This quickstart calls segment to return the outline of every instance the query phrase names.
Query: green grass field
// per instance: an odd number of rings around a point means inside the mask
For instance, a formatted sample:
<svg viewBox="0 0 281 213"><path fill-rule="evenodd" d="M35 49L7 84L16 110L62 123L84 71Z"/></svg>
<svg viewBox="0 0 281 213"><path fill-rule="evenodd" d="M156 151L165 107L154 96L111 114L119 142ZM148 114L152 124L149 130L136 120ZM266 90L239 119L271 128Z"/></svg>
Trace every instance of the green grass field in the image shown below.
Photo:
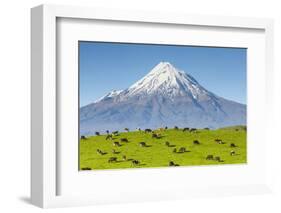
<svg viewBox="0 0 281 213"><path fill-rule="evenodd" d="M237 164L246 163L247 159L246 153L246 131L244 126L237 126L213 130L200 130L196 133L187 132L183 132L182 129L177 130L173 129L169 129L155 132L160 133L162 137L158 139L156 138L152 138L152 133L146 133L143 131L121 132L118 136L114 136L112 140L106 140L106 135L88 137L80 140L80 170L87 168L93 170L110 169L131 168L162 167L167 167L170 161L172 161L180 166L203 165ZM220 157L221 161L209 160L206 159L207 155L211 155ZM181 147L185 147L187 151L183 153L174 153L173 151L176 147L177 151ZM117 157L117 162L108 163L108 159L111 157ZM132 159L138 160L141 164L137 165L132 165ZM119 147L113 146L113 142L117 141L122 145ZM148 146L146 147L142 147L138 144L141 142L145 142ZM222 139L223 144L219 144L214 141L216 139ZM120 138L127 138L129 142L120 142ZM192 144L194 140L198 140L201 144L197 145ZM171 148L165 145L166 140L170 142ZM97 153L97 149L100 149L104 154ZM234 143L236 147L230 147L230 143ZM231 156L230 152L235 150L235 154ZM121 158L125 155L127 159L126 161ZM111 152L115 148L116 153Z"/></svg>

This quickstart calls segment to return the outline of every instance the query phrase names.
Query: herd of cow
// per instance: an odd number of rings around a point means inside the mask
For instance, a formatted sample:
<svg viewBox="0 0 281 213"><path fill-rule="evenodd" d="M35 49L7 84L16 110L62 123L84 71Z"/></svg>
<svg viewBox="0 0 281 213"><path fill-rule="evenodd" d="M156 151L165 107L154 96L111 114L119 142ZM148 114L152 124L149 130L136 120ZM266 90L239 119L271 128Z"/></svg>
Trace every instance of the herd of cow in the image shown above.
<svg viewBox="0 0 281 213"><path fill-rule="evenodd" d="M123 159L119 161L117 157L111 157L108 159L108 163L113 163L120 162L131 161L132 165L133 166L137 166L141 165L141 164L140 160L132 159L126 157L128 156L124 155L123 154L122 158ZM149 129L145 129L144 132L146 133L150 133L152 138L160 139L163 136L158 132L164 131L168 129L168 127L164 127L166 128L160 128L156 130ZM106 134L106 140L115 140L114 136L119 136L119 132L114 130L111 134L107 129ZM118 141L113 141L112 146L115 147L119 147L123 145L121 144L127 143L130 141L126 138L120 138L120 142ZM186 128L180 129L176 126L173 128L180 131L181 130L184 132L198 133L198 130L195 128ZM223 161L220 156L215 156L210 154L206 156L206 160L213 160L219 162L223 162ZM179 147L178 149L176 148L173 149L173 153L180 153L191 152L185 147ZM140 147L151 147L151 145L149 145L145 142L140 142L138 143ZM214 142L218 144L225 144L222 139L215 138ZM96 149L98 155L103 155L108 154L100 149ZM177 147L168 141L166 141L164 146L171 147ZM169 161L167 166L178 166L180 165L173 162L174 161ZM194 140L192 145L199 145L202 143L198 140ZM235 151L231 149L230 153L230 157L236 155ZM119 152L114 149L112 149L112 154L118 154L121 152ZM80 139L83 140L87 140L86 136L82 135ZM82 170L91 170L91 168L85 167L80 169ZM230 146L232 148L238 147L233 143L231 143ZM100 132L95 132L96 137L97 136L101 136ZM129 128L125 128L124 130L128 132L129 132ZM139 127L137 131L142 131ZM209 130L209 128L204 128L204 130Z"/></svg>

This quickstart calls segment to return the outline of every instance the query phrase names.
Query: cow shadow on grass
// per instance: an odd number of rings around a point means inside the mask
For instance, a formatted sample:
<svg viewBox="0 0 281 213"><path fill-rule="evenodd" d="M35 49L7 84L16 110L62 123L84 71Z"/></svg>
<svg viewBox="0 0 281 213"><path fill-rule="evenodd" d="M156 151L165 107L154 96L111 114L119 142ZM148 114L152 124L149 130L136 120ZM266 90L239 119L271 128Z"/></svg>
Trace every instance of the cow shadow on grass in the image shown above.
<svg viewBox="0 0 281 213"><path fill-rule="evenodd" d="M168 147L176 147L176 145L168 145Z"/></svg>
<svg viewBox="0 0 281 213"><path fill-rule="evenodd" d="M117 160L116 163L122 163L127 162L131 162L135 159L129 158L131 159L123 160ZM141 163L135 166L136 167L143 166L147 165L145 163Z"/></svg>
<svg viewBox="0 0 281 213"><path fill-rule="evenodd" d="M159 136L155 137L151 137L157 139L161 139L165 137L166 136Z"/></svg>
<svg viewBox="0 0 281 213"><path fill-rule="evenodd" d="M133 166L133 167L137 168L142 166L146 166L146 164L144 163L140 163L140 164Z"/></svg>
<svg viewBox="0 0 281 213"><path fill-rule="evenodd" d="M183 152L175 152L178 154L182 154L192 152L189 150L187 150Z"/></svg>

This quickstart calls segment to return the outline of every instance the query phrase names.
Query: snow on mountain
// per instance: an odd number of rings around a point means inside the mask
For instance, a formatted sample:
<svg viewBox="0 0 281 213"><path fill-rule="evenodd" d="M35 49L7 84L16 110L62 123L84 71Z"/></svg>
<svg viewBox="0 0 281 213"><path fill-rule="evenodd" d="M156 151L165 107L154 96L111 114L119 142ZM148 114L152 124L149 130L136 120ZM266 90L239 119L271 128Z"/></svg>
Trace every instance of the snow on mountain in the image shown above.
<svg viewBox="0 0 281 213"><path fill-rule="evenodd" d="M204 88L200 86L196 80L182 71L178 70L174 67L168 62L160 62L157 66L152 69L147 75L138 81L130 87L129 87L127 95L150 94L156 93L164 95L168 97L182 96L187 94L192 95L195 100L198 96L206 94L208 92Z"/></svg>
<svg viewBox="0 0 281 213"><path fill-rule="evenodd" d="M118 91L114 90L104 96L93 103L81 108L80 109L80 130L81 134L91 134L95 131L116 130L122 130L126 127L131 128L157 128L161 126L172 126L176 125L186 127L186 126L195 127L208 127L213 128L230 125L246 124L246 106L220 97L207 90L203 87L191 76L176 68L168 62L160 62L146 75L127 89Z"/></svg>
<svg viewBox="0 0 281 213"><path fill-rule="evenodd" d="M121 90L113 90L111 91L94 102L95 103L100 102L98 101L109 99L107 98L112 98L118 95L123 91Z"/></svg>
<svg viewBox="0 0 281 213"><path fill-rule="evenodd" d="M141 79L125 90L115 91L109 93L96 101L96 102L103 101L110 97L116 96L120 94L119 99L122 100L128 99L134 96L138 96L140 98L141 96L145 97L148 95L158 94L159 95L171 98L181 96L189 96L194 99L203 99L213 95L201 86L193 77L189 75L184 72L177 69L172 65L168 62L161 62L153 68L148 74ZM110 94L113 93L113 95Z"/></svg>

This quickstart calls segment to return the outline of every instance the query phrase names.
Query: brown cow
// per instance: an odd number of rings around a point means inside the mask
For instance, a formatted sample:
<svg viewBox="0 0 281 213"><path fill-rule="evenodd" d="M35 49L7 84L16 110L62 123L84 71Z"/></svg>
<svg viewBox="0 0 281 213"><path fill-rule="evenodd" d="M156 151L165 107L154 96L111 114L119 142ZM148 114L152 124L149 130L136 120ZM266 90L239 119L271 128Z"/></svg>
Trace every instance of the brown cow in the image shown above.
<svg viewBox="0 0 281 213"><path fill-rule="evenodd" d="M81 168L81 170L90 170L92 169L88 167L85 167Z"/></svg>
<svg viewBox="0 0 281 213"><path fill-rule="evenodd" d="M128 139L126 138L121 138L120 141L123 142L128 142Z"/></svg>
<svg viewBox="0 0 281 213"><path fill-rule="evenodd" d="M118 162L117 161L117 157L110 157L108 161L108 163Z"/></svg>
<svg viewBox="0 0 281 213"><path fill-rule="evenodd" d="M193 143L195 145L199 145L201 143L197 140L194 140Z"/></svg>
<svg viewBox="0 0 281 213"><path fill-rule="evenodd" d="M231 147L233 148L238 147L233 143L231 143L230 146Z"/></svg>
<svg viewBox="0 0 281 213"><path fill-rule="evenodd" d="M132 160L132 165L135 166L140 165L140 161L136 160Z"/></svg>
<svg viewBox="0 0 281 213"><path fill-rule="evenodd" d="M118 147L122 145L118 142L113 142L113 146L118 146Z"/></svg>
<svg viewBox="0 0 281 213"><path fill-rule="evenodd" d="M81 138L83 140L87 139L86 136L82 135Z"/></svg>
<svg viewBox="0 0 281 213"><path fill-rule="evenodd" d="M213 155L208 155L206 158L206 160L213 160L214 159Z"/></svg>
<svg viewBox="0 0 281 213"><path fill-rule="evenodd" d="M186 152L186 148L184 147L180 147L178 152L181 153L182 153Z"/></svg>
<svg viewBox="0 0 281 213"><path fill-rule="evenodd" d="M176 164L172 161L170 161L169 164L169 166L179 166L179 164Z"/></svg>
<svg viewBox="0 0 281 213"><path fill-rule="evenodd" d="M147 147L147 144L145 142L141 142L138 144L142 147Z"/></svg>

